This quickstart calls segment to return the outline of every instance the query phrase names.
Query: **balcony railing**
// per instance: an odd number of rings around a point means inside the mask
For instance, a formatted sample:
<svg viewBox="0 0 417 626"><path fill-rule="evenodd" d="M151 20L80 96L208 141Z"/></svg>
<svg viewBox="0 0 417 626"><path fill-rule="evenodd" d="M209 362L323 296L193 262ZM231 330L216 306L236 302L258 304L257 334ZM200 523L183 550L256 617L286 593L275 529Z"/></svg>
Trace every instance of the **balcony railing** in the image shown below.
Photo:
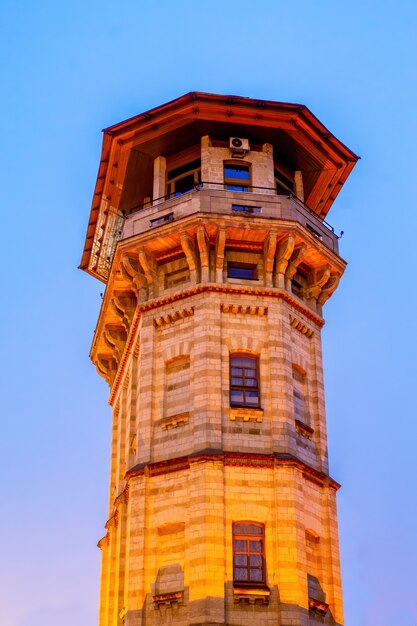
<svg viewBox="0 0 417 626"><path fill-rule="evenodd" d="M161 226L165 223L202 211L212 213L228 213L233 212L249 219L259 217L295 220L305 226L312 235L336 252L338 251L338 236L331 225L323 220L289 190L285 193L277 193L275 188L259 186L251 186L248 192L239 192L225 189L225 184L206 181L195 184L192 188L178 195L169 194L157 198L153 201L137 205L125 212L127 218L122 238L146 231L150 228ZM197 201L199 194L202 196L201 203ZM275 203L279 201L279 208L278 212Z"/></svg>

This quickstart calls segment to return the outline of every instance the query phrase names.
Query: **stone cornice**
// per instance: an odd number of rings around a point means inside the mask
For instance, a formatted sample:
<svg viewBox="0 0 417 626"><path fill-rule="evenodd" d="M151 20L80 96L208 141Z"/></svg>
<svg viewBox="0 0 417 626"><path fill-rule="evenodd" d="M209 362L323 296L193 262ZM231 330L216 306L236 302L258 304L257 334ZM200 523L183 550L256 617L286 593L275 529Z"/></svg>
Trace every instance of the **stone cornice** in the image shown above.
<svg viewBox="0 0 417 626"><path fill-rule="evenodd" d="M231 452L223 452L219 450L203 450L186 456L157 462L137 464L125 473L125 480L129 483L132 478L145 475L152 476L162 475L174 472L188 470L193 463L200 462L219 462L226 466L259 468L290 467L298 469L304 477L322 486L327 486L335 490L340 489L340 484L324 473L313 468L294 456L287 454L262 454Z"/></svg>

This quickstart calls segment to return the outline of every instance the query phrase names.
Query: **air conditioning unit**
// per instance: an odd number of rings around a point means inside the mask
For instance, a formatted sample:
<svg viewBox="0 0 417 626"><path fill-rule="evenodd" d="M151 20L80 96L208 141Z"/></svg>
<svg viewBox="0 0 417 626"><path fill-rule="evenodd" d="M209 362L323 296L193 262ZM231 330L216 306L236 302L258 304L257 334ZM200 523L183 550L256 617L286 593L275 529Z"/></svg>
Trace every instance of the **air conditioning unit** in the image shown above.
<svg viewBox="0 0 417 626"><path fill-rule="evenodd" d="M249 140L244 138L230 137L229 140L229 147L232 152L234 156L242 156L250 150Z"/></svg>

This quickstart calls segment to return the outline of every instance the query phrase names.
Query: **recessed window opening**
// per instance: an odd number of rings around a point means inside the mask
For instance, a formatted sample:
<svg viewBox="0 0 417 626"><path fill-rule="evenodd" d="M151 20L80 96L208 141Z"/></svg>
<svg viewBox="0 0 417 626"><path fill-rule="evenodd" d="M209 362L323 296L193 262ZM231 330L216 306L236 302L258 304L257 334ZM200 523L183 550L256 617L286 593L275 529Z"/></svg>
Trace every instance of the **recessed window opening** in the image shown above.
<svg viewBox="0 0 417 626"><path fill-rule="evenodd" d="M227 276L230 278L237 278L251 280L257 280L257 265L253 264L233 262L228 262L227 267Z"/></svg>
<svg viewBox="0 0 417 626"><path fill-rule="evenodd" d="M306 284L307 280L305 276L299 271L297 271L294 276L291 282L291 290L293 294L302 299L304 296L304 288Z"/></svg>
<svg viewBox="0 0 417 626"><path fill-rule="evenodd" d="M261 207L244 205L232 204L232 211L245 212L245 213L256 214L260 214L261 212Z"/></svg>
<svg viewBox="0 0 417 626"><path fill-rule="evenodd" d="M306 223L306 226L309 231L317 238L321 240L322 238L322 234L311 226L309 223Z"/></svg>
<svg viewBox="0 0 417 626"><path fill-rule="evenodd" d="M230 357L230 405L233 407L240 407L259 408L259 399L260 401L259 386L258 358L254 357L242 355L234 355Z"/></svg>
<svg viewBox="0 0 417 626"><path fill-rule="evenodd" d="M232 163L224 163L224 182L226 190L247 192L249 190L250 182L250 166L248 165Z"/></svg>
<svg viewBox="0 0 417 626"><path fill-rule="evenodd" d="M293 193L294 187L293 182L280 172L278 170L274 170L274 177L276 192L279 195L288 195Z"/></svg>
<svg viewBox="0 0 417 626"><path fill-rule="evenodd" d="M197 158L197 160L174 169L168 172L167 189L167 198L178 196L191 191L198 187L201 182L201 160Z"/></svg>
<svg viewBox="0 0 417 626"><path fill-rule="evenodd" d="M251 586L265 585L265 573L264 526L251 522L241 522L233 524L233 576L234 584Z"/></svg>
<svg viewBox="0 0 417 626"><path fill-rule="evenodd" d="M150 220L150 226L153 227L161 225L165 223L172 222L174 218L174 216L172 212L161 217L155 218Z"/></svg>

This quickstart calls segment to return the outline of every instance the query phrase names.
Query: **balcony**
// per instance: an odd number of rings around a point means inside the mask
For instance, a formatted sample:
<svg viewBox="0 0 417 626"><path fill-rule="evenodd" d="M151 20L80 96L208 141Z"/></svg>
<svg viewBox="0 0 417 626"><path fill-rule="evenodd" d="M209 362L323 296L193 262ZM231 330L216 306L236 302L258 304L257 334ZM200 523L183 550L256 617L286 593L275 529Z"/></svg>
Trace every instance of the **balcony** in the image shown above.
<svg viewBox="0 0 417 626"><path fill-rule="evenodd" d="M133 209L125 220L121 239L141 234L164 224L200 213L239 216L244 219L253 220L271 219L276 220L294 221L304 226L308 232L337 254L338 250L338 238L331 226L321 220L300 201L292 195L278 195L269 189L262 189L245 192L228 191L208 183L204 183L187 193L168 199L160 198L151 205L147 205Z"/></svg>

